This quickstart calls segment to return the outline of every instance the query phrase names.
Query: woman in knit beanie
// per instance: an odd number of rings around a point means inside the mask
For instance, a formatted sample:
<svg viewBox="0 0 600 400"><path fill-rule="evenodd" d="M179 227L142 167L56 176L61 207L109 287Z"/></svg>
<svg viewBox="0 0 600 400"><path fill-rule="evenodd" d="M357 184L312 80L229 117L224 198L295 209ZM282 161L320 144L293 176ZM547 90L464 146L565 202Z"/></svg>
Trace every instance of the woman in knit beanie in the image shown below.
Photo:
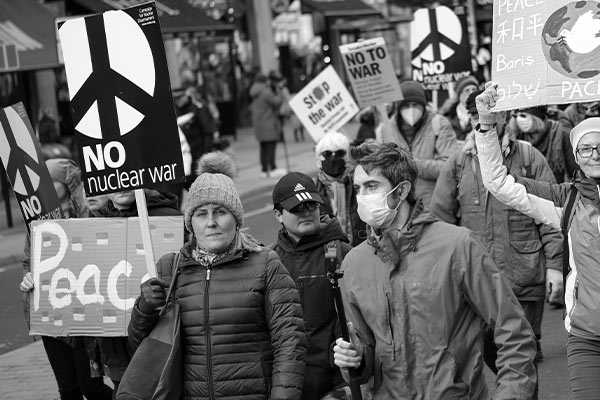
<svg viewBox="0 0 600 400"><path fill-rule="evenodd" d="M180 304L183 351L182 398L300 399L303 385L305 342L304 327L298 293L294 282L274 251L267 249L241 229L244 221L244 213L241 201L232 179L236 170L233 162L227 154L218 151L204 155L199 161L198 176L190 188L184 215L185 225L190 234L178 257L173 253L163 256L157 263L157 278L152 278L141 285L141 295L133 309L128 332L133 349L150 333L157 321L158 308L164 306L167 287L174 281L175 302ZM172 280L174 271L178 276Z"/></svg>

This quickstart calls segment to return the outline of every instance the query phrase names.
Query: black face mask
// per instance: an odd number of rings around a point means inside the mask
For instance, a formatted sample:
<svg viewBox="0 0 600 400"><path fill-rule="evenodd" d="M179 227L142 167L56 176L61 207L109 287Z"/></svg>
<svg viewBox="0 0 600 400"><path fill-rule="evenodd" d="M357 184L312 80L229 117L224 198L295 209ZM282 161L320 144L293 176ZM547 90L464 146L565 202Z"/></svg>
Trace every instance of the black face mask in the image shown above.
<svg viewBox="0 0 600 400"><path fill-rule="evenodd" d="M341 158L337 158L333 157L335 158L326 159L322 161L322 170L327 174L333 177L337 177L343 174L346 168L346 163L345 159Z"/></svg>

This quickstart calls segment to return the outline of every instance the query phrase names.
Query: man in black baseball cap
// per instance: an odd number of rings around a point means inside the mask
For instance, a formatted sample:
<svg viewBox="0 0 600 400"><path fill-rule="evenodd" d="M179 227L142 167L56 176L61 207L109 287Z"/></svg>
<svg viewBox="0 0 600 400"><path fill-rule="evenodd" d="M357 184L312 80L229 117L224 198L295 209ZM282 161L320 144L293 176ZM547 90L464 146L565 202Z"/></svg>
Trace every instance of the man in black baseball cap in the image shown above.
<svg viewBox="0 0 600 400"><path fill-rule="evenodd" d="M275 217L282 225L274 249L296 283L301 297L307 344L306 364L302 400L319 399L330 393L332 398L337 398L337 390L345 384L338 368L332 368L332 363L324 354L332 355L329 350L331 339L335 334L337 316L331 288L326 276L333 263L325 257L325 249L331 246L335 248L335 259L340 262L347 252L351 249L338 221L325 215L321 216L319 207L323 202L311 177L300 172L291 172L281 178L275 186L272 194ZM340 265L333 265L333 269L337 269Z"/></svg>

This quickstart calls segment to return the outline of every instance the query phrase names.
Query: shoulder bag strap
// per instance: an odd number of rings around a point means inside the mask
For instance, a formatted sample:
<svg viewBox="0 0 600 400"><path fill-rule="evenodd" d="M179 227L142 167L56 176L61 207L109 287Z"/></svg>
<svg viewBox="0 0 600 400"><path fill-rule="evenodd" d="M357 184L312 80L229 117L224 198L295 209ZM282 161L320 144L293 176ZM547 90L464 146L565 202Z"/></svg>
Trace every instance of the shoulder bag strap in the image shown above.
<svg viewBox="0 0 600 400"><path fill-rule="evenodd" d="M561 222L561 231L563 235L563 279L564 287L566 287L566 282L567 276L570 271L570 265L569 260L570 256L568 234L571 222L573 217L574 212L574 206L576 202L578 196L578 192L573 185L569 192L568 198L566 203L564 207Z"/></svg>
<svg viewBox="0 0 600 400"><path fill-rule="evenodd" d="M166 311L168 307L169 302L173 302L175 300L174 295L175 297L175 290L176 282L178 274L178 268L180 257L180 252L176 252L174 257L172 265L172 277L168 292L166 298L166 303L160 312L161 317Z"/></svg>

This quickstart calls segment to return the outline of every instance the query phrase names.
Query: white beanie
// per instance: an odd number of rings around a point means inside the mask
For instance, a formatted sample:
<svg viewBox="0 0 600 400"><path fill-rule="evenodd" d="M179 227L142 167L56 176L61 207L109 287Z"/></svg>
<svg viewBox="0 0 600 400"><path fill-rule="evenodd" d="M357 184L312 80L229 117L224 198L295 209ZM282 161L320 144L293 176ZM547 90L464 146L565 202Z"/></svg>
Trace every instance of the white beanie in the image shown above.
<svg viewBox="0 0 600 400"><path fill-rule="evenodd" d="M573 153L575 158L577 158L576 151L577 153L577 147L579 142L583 136L589 133L596 132L600 132L600 117L592 117L584 120L577 125L571 130L570 135L570 140L572 147Z"/></svg>

